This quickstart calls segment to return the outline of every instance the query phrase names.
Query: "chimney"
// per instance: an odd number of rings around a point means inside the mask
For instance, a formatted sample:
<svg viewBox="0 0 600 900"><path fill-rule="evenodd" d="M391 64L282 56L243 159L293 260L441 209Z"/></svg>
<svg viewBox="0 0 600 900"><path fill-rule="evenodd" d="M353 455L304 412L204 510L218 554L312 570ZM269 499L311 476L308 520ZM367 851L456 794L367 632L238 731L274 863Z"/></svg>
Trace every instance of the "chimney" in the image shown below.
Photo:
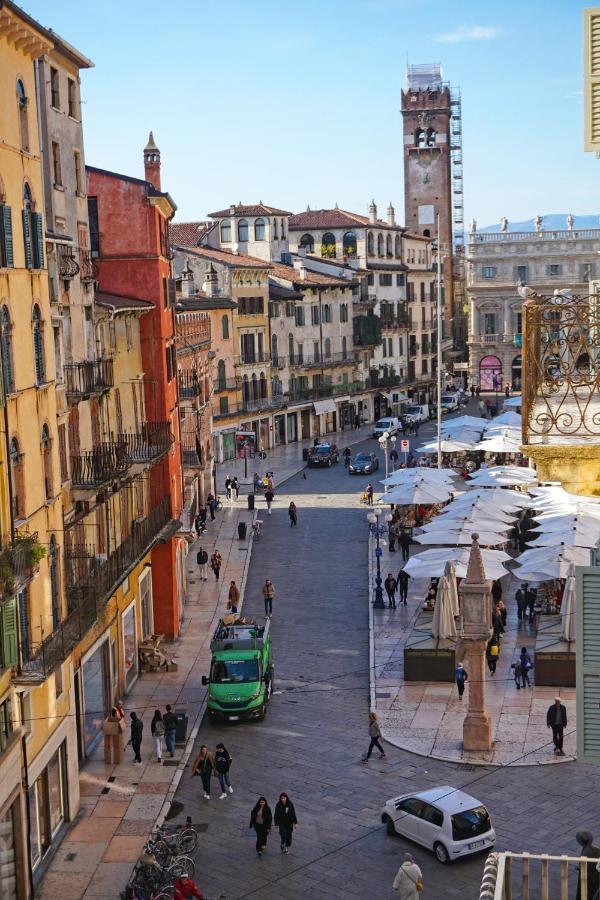
<svg viewBox="0 0 600 900"><path fill-rule="evenodd" d="M371 225L377 223L377 207L373 198L369 207L369 217Z"/></svg>
<svg viewBox="0 0 600 900"><path fill-rule="evenodd" d="M395 210L390 200L390 203L387 209L387 224L390 226L396 226L395 215Z"/></svg>
<svg viewBox="0 0 600 900"><path fill-rule="evenodd" d="M298 273L300 277L300 280L305 281L306 279L306 268L305 264L304 259L295 256L292 260L293 267Z"/></svg>
<svg viewBox="0 0 600 900"><path fill-rule="evenodd" d="M151 183L157 191L161 191L160 164L160 152L155 143L152 131L150 131L148 142L143 152L144 162L145 180Z"/></svg>
<svg viewBox="0 0 600 900"><path fill-rule="evenodd" d="M186 259L182 272L181 279L181 289L182 297L187 298L191 297L195 294L194 276L188 260Z"/></svg>
<svg viewBox="0 0 600 900"><path fill-rule="evenodd" d="M208 297L215 297L218 293L218 275L211 261L208 267L205 275L205 279L203 289Z"/></svg>

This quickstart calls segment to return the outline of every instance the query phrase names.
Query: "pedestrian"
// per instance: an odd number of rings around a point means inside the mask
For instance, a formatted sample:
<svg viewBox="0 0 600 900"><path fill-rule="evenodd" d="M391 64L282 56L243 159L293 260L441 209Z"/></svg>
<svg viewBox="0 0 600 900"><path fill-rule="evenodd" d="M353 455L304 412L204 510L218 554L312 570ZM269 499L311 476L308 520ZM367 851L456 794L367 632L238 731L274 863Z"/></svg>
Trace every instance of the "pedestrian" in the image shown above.
<svg viewBox="0 0 600 900"><path fill-rule="evenodd" d="M295 502L291 501L288 508L288 513L290 520L290 527L294 527L297 526L297 508Z"/></svg>
<svg viewBox="0 0 600 900"><path fill-rule="evenodd" d="M380 753L380 759L387 757L381 744L382 734L375 712L371 712L369 715L369 728L370 744L366 755L362 758L362 762L367 763L372 753L373 747L377 747Z"/></svg>
<svg viewBox="0 0 600 900"><path fill-rule="evenodd" d="M529 623L533 625L535 613L535 606L537 597L537 593L534 589L528 588L526 592L526 606L528 613Z"/></svg>
<svg viewBox="0 0 600 900"><path fill-rule="evenodd" d="M165 724L160 710L156 709L151 724L151 732L155 742L157 762L162 762L162 753L163 739L165 732Z"/></svg>
<svg viewBox="0 0 600 900"><path fill-rule="evenodd" d="M274 485L273 472L268 472L270 473L266 473L268 490L270 490L273 494L274 492Z"/></svg>
<svg viewBox="0 0 600 900"><path fill-rule="evenodd" d="M527 651L527 647L522 646L520 655L521 669L522 685L524 689L526 686L532 687L529 678L529 672L533 667L533 666L529 652Z"/></svg>
<svg viewBox="0 0 600 900"><path fill-rule="evenodd" d="M403 561L408 561L410 554L410 547L412 543L410 533L403 529L400 532L398 539L398 542L402 551L402 557Z"/></svg>
<svg viewBox="0 0 600 900"><path fill-rule="evenodd" d="M494 636L499 640L501 639L501 635L503 634L505 630L500 613L494 607L492 614L492 627L494 632Z"/></svg>
<svg viewBox="0 0 600 900"><path fill-rule="evenodd" d="M281 844L281 850L284 854L288 853L292 843L292 837L294 826L298 825L294 805L285 792L280 794L279 799L275 807L274 816L274 823L279 829Z"/></svg>
<svg viewBox="0 0 600 900"><path fill-rule="evenodd" d="M177 726L177 718L173 712L171 705L167 704L166 707L166 711L163 717L165 732L165 740L166 746L171 758L173 758L175 753L176 732Z"/></svg>
<svg viewBox="0 0 600 900"><path fill-rule="evenodd" d="M553 705L548 708L547 715L547 727L552 728L553 741L555 748L555 755L564 756L563 745L563 736L564 729L567 725L567 715L565 706L562 703L560 697L556 697Z"/></svg>
<svg viewBox="0 0 600 900"><path fill-rule="evenodd" d="M224 744L220 742L216 746L214 758L215 764L215 768L221 789L221 794L219 799L223 799L227 797L227 789L231 795L233 791L229 778L229 773L232 762L232 758L229 752L226 748Z"/></svg>
<svg viewBox="0 0 600 900"><path fill-rule="evenodd" d="M215 516L216 502L214 495L210 492L207 498L209 511L212 522L215 520Z"/></svg>
<svg viewBox="0 0 600 900"><path fill-rule="evenodd" d="M462 699L464 692L465 688L465 684L468 679L468 674L464 668L462 661L457 666L455 670L455 679L457 686L459 698Z"/></svg>
<svg viewBox="0 0 600 900"><path fill-rule="evenodd" d="M518 620L524 620L526 613L525 614L526 605L526 595L527 585L523 583L516 592L515 596L515 600L517 605Z"/></svg>
<svg viewBox="0 0 600 900"><path fill-rule="evenodd" d="M198 538L203 534L206 528L207 510L205 506L201 506L196 517L194 522L197 535Z"/></svg>
<svg viewBox="0 0 600 900"><path fill-rule="evenodd" d="M206 745L201 745L199 754L194 762L192 769L192 776L200 775L204 791L204 799L210 801L211 776L216 773L214 760Z"/></svg>
<svg viewBox="0 0 600 900"><path fill-rule="evenodd" d="M229 588L227 608L234 614L238 612L238 608L240 600L240 592L234 580L232 580Z"/></svg>
<svg viewBox="0 0 600 900"><path fill-rule="evenodd" d="M507 622L507 609L504 602L501 598L496 604L496 610L502 621L502 625L506 628Z"/></svg>
<svg viewBox="0 0 600 900"><path fill-rule="evenodd" d="M221 567L222 563L222 559L221 555L217 549L215 549L211 557L211 562L210 560L211 567L215 575L216 580L218 581Z"/></svg>
<svg viewBox="0 0 600 900"><path fill-rule="evenodd" d="M198 898L198 900L204 900L203 896L195 882L184 873L175 882L173 891L173 900L190 900L190 898Z"/></svg>
<svg viewBox="0 0 600 900"><path fill-rule="evenodd" d="M485 418L487 413L487 408L485 403L483 400L479 400L478 404L478 408L480 416Z"/></svg>
<svg viewBox="0 0 600 900"><path fill-rule="evenodd" d="M261 796L252 810L249 828L254 828L257 836L256 841L256 852L260 858L263 852L266 848L268 836L271 829L272 821L272 814L265 797Z"/></svg>
<svg viewBox="0 0 600 900"><path fill-rule="evenodd" d="M266 502L269 517L271 514L271 506L274 498L274 494L273 490L268 486L264 494Z"/></svg>
<svg viewBox="0 0 600 900"><path fill-rule="evenodd" d="M506 384L505 387L505 397L508 399L510 396L510 388L509 384Z"/></svg>
<svg viewBox="0 0 600 900"><path fill-rule="evenodd" d="M491 593L494 603L497 604L502 598L502 587L499 579L495 579L492 583Z"/></svg>
<svg viewBox="0 0 600 900"><path fill-rule="evenodd" d="M275 592L274 586L270 579L267 578L262 590L264 599L265 613L266 618L270 618L272 614L272 603Z"/></svg>
<svg viewBox="0 0 600 900"><path fill-rule="evenodd" d="M396 552L395 544L397 539L397 533L396 524L393 522L391 522L388 531L388 546L389 552Z"/></svg>
<svg viewBox="0 0 600 900"><path fill-rule="evenodd" d="M470 389L471 397L473 398L475 395L475 385L473 384L472 383Z"/></svg>
<svg viewBox="0 0 600 900"><path fill-rule="evenodd" d="M208 578L208 555L206 551L202 546L200 546L197 553L197 563L199 567L200 575L200 579L206 581Z"/></svg>
<svg viewBox="0 0 600 900"><path fill-rule="evenodd" d="M513 675L517 690L520 690L522 677L522 670L520 657L516 662L512 664L511 668L514 670Z"/></svg>
<svg viewBox="0 0 600 900"><path fill-rule="evenodd" d="M395 470L398 459L398 453L395 448L391 450L390 455L390 459L392 463L392 468L394 472Z"/></svg>
<svg viewBox="0 0 600 900"><path fill-rule="evenodd" d="M480 391L481 389L478 385L476 388L476 397L479 398L480 396Z"/></svg>
<svg viewBox="0 0 600 900"><path fill-rule="evenodd" d="M236 492L235 493L236 499L239 499L239 482L236 476L232 479L231 485L231 489Z"/></svg>
<svg viewBox="0 0 600 900"><path fill-rule="evenodd" d="M134 752L134 764L142 764L142 761L140 753L143 729L143 723L141 719L140 720L135 712L131 712L130 716L131 722L130 740L129 741Z"/></svg>
<svg viewBox="0 0 600 900"><path fill-rule="evenodd" d="M262 482L259 475L255 471L253 478L254 492L255 494L259 492L262 487Z"/></svg>
<svg viewBox="0 0 600 900"><path fill-rule="evenodd" d="M373 505L373 495L374 491L373 487L371 483L368 483L365 490L368 505Z"/></svg>
<svg viewBox="0 0 600 900"><path fill-rule="evenodd" d="M230 476L228 476L225 481L225 486L226 496L227 500L231 500L231 486L232 480Z"/></svg>
<svg viewBox="0 0 600 900"><path fill-rule="evenodd" d="M407 852L404 855L404 860L397 873L393 883L393 890L399 893L401 900L416 900L423 889L422 873L419 867L415 862L411 853Z"/></svg>
<svg viewBox="0 0 600 900"><path fill-rule="evenodd" d="M397 581L399 588L399 602L407 606L407 600L409 581L410 576L403 570L401 570L398 575Z"/></svg>
<svg viewBox="0 0 600 900"><path fill-rule="evenodd" d="M488 642L486 649L486 659L491 676L495 674L500 650L500 645L497 638L494 634Z"/></svg>
<svg viewBox="0 0 600 900"><path fill-rule="evenodd" d="M384 585L388 597L389 607L396 609L396 602L395 595L397 587L397 581L390 572L385 580Z"/></svg>

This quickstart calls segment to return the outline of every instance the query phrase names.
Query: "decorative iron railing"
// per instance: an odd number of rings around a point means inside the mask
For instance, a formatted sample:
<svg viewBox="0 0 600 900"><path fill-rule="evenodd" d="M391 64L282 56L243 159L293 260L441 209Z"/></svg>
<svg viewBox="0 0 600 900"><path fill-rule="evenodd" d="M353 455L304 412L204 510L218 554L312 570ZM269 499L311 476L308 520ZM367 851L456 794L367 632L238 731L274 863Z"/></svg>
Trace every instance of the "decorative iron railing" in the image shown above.
<svg viewBox="0 0 600 900"><path fill-rule="evenodd" d="M571 295L565 291L551 296L540 296L529 290L527 300L523 306L523 357L522 426L523 442L527 444L600 440L600 295L585 296Z"/></svg>
<svg viewBox="0 0 600 900"><path fill-rule="evenodd" d="M81 281L85 283L90 283L98 279L99 273L99 267L97 263L93 258L89 249L79 247L79 268Z"/></svg>
<svg viewBox="0 0 600 900"><path fill-rule="evenodd" d="M140 431L135 433L124 433L117 436L118 445L124 447L130 464L154 462L168 452L174 440L169 422L148 422L143 424Z"/></svg>
<svg viewBox="0 0 600 900"><path fill-rule="evenodd" d="M66 393L69 398L78 400L87 398L93 394L102 392L114 386L113 365L113 359L101 359L97 360L65 365L64 368L66 384Z"/></svg>
<svg viewBox="0 0 600 900"><path fill-rule="evenodd" d="M91 450L71 455L71 478L73 487L94 489L113 480L122 478L126 474L131 461L124 443L119 441L116 442L106 442Z"/></svg>
<svg viewBox="0 0 600 900"><path fill-rule="evenodd" d="M202 380L194 370L180 370L177 375L179 392L180 399L189 400L194 400L202 395Z"/></svg>
<svg viewBox="0 0 600 900"><path fill-rule="evenodd" d="M60 278L64 280L69 280L75 277L81 269L75 255L75 247L69 244L56 244L57 252L58 273Z"/></svg>

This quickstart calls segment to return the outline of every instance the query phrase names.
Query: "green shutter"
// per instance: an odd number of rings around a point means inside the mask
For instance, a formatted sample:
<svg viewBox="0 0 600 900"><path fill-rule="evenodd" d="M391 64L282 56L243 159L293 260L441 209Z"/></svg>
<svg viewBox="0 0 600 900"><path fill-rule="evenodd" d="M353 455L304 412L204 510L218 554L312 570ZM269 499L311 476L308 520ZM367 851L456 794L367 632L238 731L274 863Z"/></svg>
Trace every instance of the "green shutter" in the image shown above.
<svg viewBox="0 0 600 900"><path fill-rule="evenodd" d="M600 567L576 567L576 678L577 690L576 694L577 756L579 761L598 764L600 760Z"/></svg>
<svg viewBox="0 0 600 900"><path fill-rule="evenodd" d="M16 597L12 596L1 608L0 619L1 635L2 667L8 667L18 665L18 649L17 626Z"/></svg>
<svg viewBox="0 0 600 900"><path fill-rule="evenodd" d="M44 268L44 241L42 215L39 213L32 213L33 246L34 264L34 268L39 269Z"/></svg>
<svg viewBox="0 0 600 900"><path fill-rule="evenodd" d="M33 266L32 248L31 233L31 219L29 210L22 210L23 232L25 259L25 267L30 270Z"/></svg>
<svg viewBox="0 0 600 900"><path fill-rule="evenodd" d="M1 214L0 221L0 237L2 242L2 246L0 256L2 263L5 267L14 267L13 237L12 222L12 215L11 208L5 205L1 205L0 210Z"/></svg>

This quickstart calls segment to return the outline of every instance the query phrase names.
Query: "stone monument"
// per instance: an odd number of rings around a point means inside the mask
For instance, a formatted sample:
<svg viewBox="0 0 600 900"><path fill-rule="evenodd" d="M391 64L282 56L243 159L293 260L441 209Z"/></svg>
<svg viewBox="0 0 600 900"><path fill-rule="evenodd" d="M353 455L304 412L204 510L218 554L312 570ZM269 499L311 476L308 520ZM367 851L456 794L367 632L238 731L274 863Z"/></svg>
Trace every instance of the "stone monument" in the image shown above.
<svg viewBox="0 0 600 900"><path fill-rule="evenodd" d="M464 666L468 674L468 709L463 725L463 750L468 751L488 751L492 749L492 722L486 708L485 695L485 650L492 633L492 605L490 588L486 578L477 534L473 534L473 542L470 552L466 576L461 583L459 589L461 616L460 622L461 630L460 638L463 649Z"/></svg>

